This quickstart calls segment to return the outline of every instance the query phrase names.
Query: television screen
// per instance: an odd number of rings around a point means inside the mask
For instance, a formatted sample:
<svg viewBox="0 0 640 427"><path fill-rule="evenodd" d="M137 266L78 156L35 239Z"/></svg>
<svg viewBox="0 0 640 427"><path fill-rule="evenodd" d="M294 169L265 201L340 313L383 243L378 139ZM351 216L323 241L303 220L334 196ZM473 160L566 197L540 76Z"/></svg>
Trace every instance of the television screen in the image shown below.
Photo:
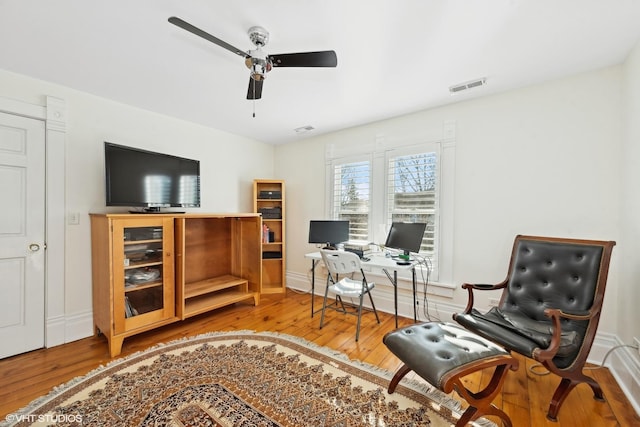
<svg viewBox="0 0 640 427"><path fill-rule="evenodd" d="M419 253L426 227L426 223L415 223L393 222L390 229L386 240L385 247L387 247L402 250L405 256L408 257L410 252Z"/></svg>
<svg viewBox="0 0 640 427"><path fill-rule="evenodd" d="M330 247L333 247L337 244L349 240L349 220L311 220L309 227L309 238L308 243L325 244Z"/></svg>
<svg viewBox="0 0 640 427"><path fill-rule="evenodd" d="M200 207L200 174L199 161L105 142L105 162L106 206L117 206L143 207L151 211L157 211L163 207Z"/></svg>

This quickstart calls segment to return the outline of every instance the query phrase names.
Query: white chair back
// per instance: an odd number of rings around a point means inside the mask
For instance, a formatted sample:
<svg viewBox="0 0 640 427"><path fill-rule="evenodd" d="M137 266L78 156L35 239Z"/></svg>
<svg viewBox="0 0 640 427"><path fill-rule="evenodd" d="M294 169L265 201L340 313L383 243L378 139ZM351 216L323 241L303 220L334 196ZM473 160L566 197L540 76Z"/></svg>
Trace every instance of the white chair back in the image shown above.
<svg viewBox="0 0 640 427"><path fill-rule="evenodd" d="M321 249L321 255L327 268L332 275L341 274L339 275L355 272L361 272L360 258L354 253L346 251L331 250Z"/></svg>

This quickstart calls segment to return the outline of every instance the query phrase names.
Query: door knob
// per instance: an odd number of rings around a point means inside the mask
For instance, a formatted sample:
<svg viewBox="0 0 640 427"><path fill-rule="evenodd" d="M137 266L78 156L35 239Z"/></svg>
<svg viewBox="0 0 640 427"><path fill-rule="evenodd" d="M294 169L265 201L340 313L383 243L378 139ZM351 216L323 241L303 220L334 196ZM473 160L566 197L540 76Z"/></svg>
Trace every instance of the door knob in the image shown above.
<svg viewBox="0 0 640 427"><path fill-rule="evenodd" d="M40 250L40 245L35 243L33 243L29 245L29 250L33 252L36 252Z"/></svg>

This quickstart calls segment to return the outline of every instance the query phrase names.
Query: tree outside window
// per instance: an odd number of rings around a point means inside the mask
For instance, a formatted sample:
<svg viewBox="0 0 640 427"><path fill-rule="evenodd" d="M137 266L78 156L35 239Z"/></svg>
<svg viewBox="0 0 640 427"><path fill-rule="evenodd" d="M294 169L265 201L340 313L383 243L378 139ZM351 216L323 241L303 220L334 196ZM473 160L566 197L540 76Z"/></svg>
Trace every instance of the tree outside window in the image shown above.
<svg viewBox="0 0 640 427"><path fill-rule="evenodd" d="M438 155L434 152L423 153L392 157L389 158L388 225L394 222L422 222L427 224L420 252L431 255L436 251L437 210Z"/></svg>
<svg viewBox="0 0 640 427"><path fill-rule="evenodd" d="M334 169L334 219L347 220L350 222L350 231L349 236L350 240L369 240L369 206L370 172L370 163L367 161L337 165Z"/></svg>

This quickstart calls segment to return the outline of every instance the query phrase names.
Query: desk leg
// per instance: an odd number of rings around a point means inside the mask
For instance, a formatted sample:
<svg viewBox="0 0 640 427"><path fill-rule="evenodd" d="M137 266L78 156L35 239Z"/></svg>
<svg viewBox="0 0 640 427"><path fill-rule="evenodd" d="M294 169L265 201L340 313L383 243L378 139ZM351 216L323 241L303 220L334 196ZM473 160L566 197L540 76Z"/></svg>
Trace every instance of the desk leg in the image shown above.
<svg viewBox="0 0 640 427"><path fill-rule="evenodd" d="M312 264L312 268L311 291L311 317L313 318L314 314L314 310L315 290L315 268L317 264L316 260L311 259Z"/></svg>
<svg viewBox="0 0 640 427"><path fill-rule="evenodd" d="M414 323L417 323L417 306L416 301L417 289L416 276L416 272L415 268L412 268L412 277L413 297L414 317Z"/></svg>
<svg viewBox="0 0 640 427"><path fill-rule="evenodd" d="M394 289L394 300L395 322L395 327L397 330L398 326L398 307L397 278L397 272L395 269L394 272L393 277L391 276L386 268L383 268L384 273L386 274Z"/></svg>
<svg viewBox="0 0 640 427"><path fill-rule="evenodd" d="M394 290L394 304L395 320L395 324L396 330L398 327L398 285L397 270L394 270L392 278L387 269L383 269L389 280L393 286ZM413 303L414 319L414 323L417 323L417 309L416 300L417 288L416 273L415 268L412 268L412 285Z"/></svg>
<svg viewBox="0 0 640 427"><path fill-rule="evenodd" d="M394 290L394 300L395 320L395 324L396 330L398 327L398 285L397 287L398 282L397 277L397 270L394 270L394 278L393 282Z"/></svg>

